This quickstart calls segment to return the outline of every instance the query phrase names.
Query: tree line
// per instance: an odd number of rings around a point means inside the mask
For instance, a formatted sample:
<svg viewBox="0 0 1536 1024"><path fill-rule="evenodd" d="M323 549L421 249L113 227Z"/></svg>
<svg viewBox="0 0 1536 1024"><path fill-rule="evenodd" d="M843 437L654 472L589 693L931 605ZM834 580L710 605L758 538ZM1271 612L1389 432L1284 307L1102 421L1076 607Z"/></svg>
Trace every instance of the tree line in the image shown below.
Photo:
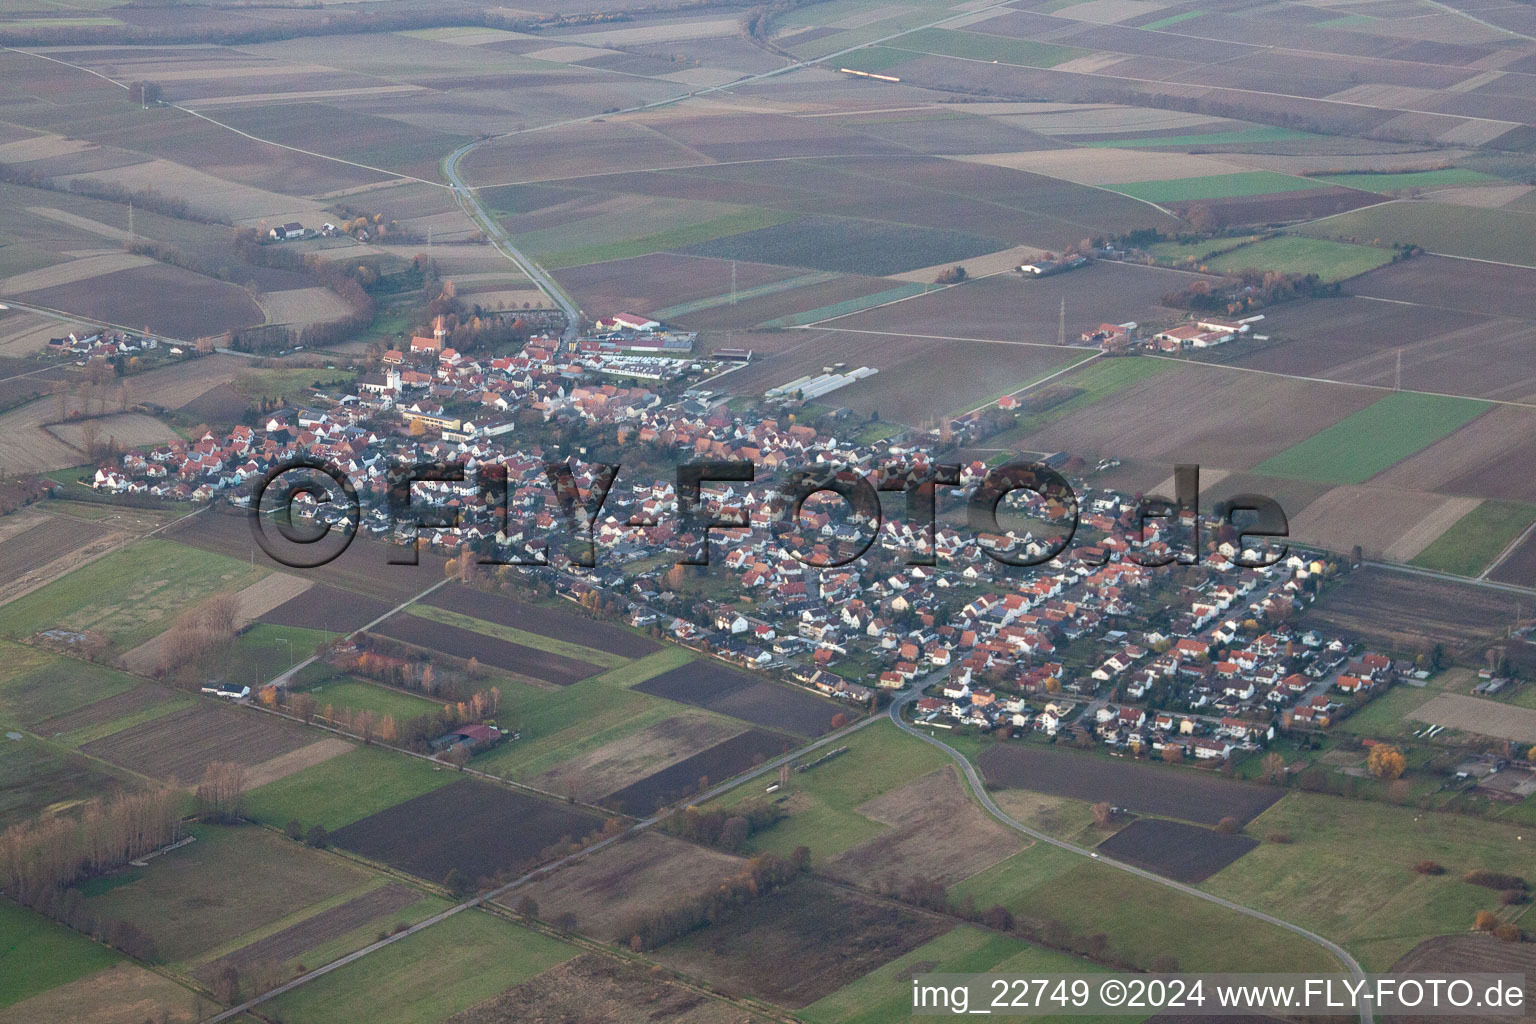
<svg viewBox="0 0 1536 1024"><path fill-rule="evenodd" d="M171 787L159 787L103 800L89 801L75 815L58 815L15 825L0 834L0 888L18 903L144 961L153 961L159 956L152 939L130 923L91 912L75 885L87 879L105 874L181 839L180 796Z"/></svg>
<svg viewBox="0 0 1536 1024"><path fill-rule="evenodd" d="M719 923L738 910L784 886L809 869L810 851L801 845L789 860L770 853L751 858L742 872L726 880L707 893L680 897L661 906L628 914L616 923L615 932L620 941L626 941L635 953L651 950L706 926Z"/></svg>

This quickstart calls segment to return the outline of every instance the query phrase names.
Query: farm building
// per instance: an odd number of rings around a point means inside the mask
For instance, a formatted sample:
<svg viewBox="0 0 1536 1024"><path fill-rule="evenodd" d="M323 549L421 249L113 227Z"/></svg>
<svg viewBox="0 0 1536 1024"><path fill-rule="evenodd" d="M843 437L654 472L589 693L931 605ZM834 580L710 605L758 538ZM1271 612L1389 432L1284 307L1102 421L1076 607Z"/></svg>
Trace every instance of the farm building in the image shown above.
<svg viewBox="0 0 1536 1024"><path fill-rule="evenodd" d="M1084 257L1078 256L1067 259L1056 261L1044 261L1033 263L1023 264L1018 267L1020 273L1031 277L1038 278L1077 269L1087 265L1089 261Z"/></svg>
<svg viewBox="0 0 1536 1024"><path fill-rule="evenodd" d="M291 222L286 224L274 227L269 232L269 237L278 241L290 239L304 238L306 230L299 222Z"/></svg>
<svg viewBox="0 0 1536 1024"><path fill-rule="evenodd" d="M461 746L469 750L494 744L501 736L500 731L494 726L475 724L460 727L433 740L431 746L435 752L444 752Z"/></svg>
<svg viewBox="0 0 1536 1024"><path fill-rule="evenodd" d="M612 333L622 331L651 332L657 330L661 325L659 321L628 313L617 313L606 319L598 319L595 324L596 330L601 333Z"/></svg>

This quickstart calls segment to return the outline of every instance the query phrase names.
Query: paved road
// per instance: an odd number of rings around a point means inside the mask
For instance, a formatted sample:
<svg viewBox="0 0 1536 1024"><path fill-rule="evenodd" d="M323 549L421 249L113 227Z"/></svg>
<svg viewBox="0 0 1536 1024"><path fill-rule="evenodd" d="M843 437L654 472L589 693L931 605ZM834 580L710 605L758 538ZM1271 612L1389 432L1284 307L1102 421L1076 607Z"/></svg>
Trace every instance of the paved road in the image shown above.
<svg viewBox="0 0 1536 1024"><path fill-rule="evenodd" d="M625 830L527 873L499 887L482 893L403 930L309 972L264 993L205 1019L201 1024L216 1024L233 1019L260 1005L464 911L495 900L509 892L552 871L653 827L667 816L669 808L638 821ZM689 803L703 803L771 772L776 772L781 765L842 740L853 733L881 721L882 717L877 714L868 716L797 749L773 759L691 798Z"/></svg>
<svg viewBox="0 0 1536 1024"><path fill-rule="evenodd" d="M514 246L509 235L497 219L484 207L475 191L464 184L458 173L458 165L462 158L489 139L481 139L466 144L453 152L443 161L444 174L449 178L456 199L466 215L478 225L492 244L517 265L530 280L561 309L566 317L567 325L562 335L562 341L568 344L574 342L579 334L581 315L575 303L537 263Z"/></svg>
<svg viewBox="0 0 1536 1024"><path fill-rule="evenodd" d="M1001 809L990 796L973 764L959 752L925 731L910 724L902 717L901 710L918 697L921 691L915 688L905 692L890 705L889 716L898 728L944 751L959 764L977 800L997 820L1036 840L1077 855L1092 859L1111 867L1290 931L1322 947L1339 960L1356 980L1363 980L1366 974L1360 964L1342 947L1323 937L1282 919L1137 867L1104 856L1093 850L1059 839L1018 822ZM1360 1011L1361 1024L1372 1024L1375 1015L1368 1006Z"/></svg>

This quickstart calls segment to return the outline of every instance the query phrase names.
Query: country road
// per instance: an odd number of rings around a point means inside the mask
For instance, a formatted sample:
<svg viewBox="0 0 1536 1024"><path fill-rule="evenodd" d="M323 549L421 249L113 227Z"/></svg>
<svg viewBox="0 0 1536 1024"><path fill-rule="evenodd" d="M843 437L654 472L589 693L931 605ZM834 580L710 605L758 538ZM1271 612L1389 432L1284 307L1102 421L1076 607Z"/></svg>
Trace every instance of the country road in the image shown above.
<svg viewBox="0 0 1536 1024"><path fill-rule="evenodd" d="M489 139L483 139L464 144L443 160L443 171L450 181L456 200L467 216L479 226L491 244L506 256L546 295L560 307L566 318L567 324L561 340L567 344L575 342L580 330L581 314L575 303L537 263L514 246L508 233L496 218L486 209L473 189L465 185L458 173L458 165L462 158Z"/></svg>
<svg viewBox="0 0 1536 1024"><path fill-rule="evenodd" d="M1363 982L1366 976L1363 968L1348 952L1334 942L1290 922L1141 868L1104 856L1093 850L1062 840L1018 822L999 807L987 791L975 767L963 754L905 720L900 712L920 695L921 687L912 687L896 698L889 707L889 718L903 731L947 753L960 767L978 802L998 821L1035 840L1189 895L1290 931L1322 947L1342 963L1354 979ZM1368 1005L1360 1010L1361 1024L1373 1024L1374 1012Z"/></svg>

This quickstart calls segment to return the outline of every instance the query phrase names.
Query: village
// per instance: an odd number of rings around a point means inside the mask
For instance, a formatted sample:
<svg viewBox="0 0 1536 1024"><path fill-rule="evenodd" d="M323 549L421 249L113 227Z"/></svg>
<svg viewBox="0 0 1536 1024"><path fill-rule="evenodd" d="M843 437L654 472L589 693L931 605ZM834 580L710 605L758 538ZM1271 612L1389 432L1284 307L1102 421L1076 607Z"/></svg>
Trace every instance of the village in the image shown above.
<svg viewBox="0 0 1536 1024"><path fill-rule="evenodd" d="M751 358L750 351L695 359L692 338L645 317L619 313L599 320L574 344L535 334L515 354L471 356L453 349L445 320L381 357L378 371L218 436L125 452L90 480L102 492L242 504L252 484L297 455L321 458L345 472L363 499L362 532L388 538L399 529L386 508L389 468L402 461L506 466L505 509L489 509L478 481L414 484L421 498L459 511L457 529L420 529L419 538L449 554L474 551L487 569L585 604L597 594L629 623L737 665L763 671L871 711L915 685L914 721L938 729L968 729L1017 738L1099 744L1110 753L1218 766L1262 749L1281 731L1323 731L1413 669L1293 622L1343 566L1333 558L1299 553L1270 560L1216 519L1201 522L1207 543L1197 566L1151 568L1126 557L1131 551L1165 557L1189 524L1151 517L1135 537L1136 502L1128 495L1085 487L1075 549L1023 571L995 560L982 550L1049 558L1051 542L1028 531L979 538L942 513L931 532L897 514L880 517L876 543L857 561L817 569L876 523L823 494L806 503L796 527L796 553L768 531L782 513L773 485L787 468L829 464L871 473L895 460L921 468L937 457L931 436L856 445L794 421L792 400L735 410L709 388L710 379ZM551 432L587 440L595 462L607 444L623 452L624 466L591 529L600 557L591 569L570 561L551 540L567 527L542 461ZM749 460L757 470L754 483L707 486L704 512L745 529L716 531L710 565L685 572L668 554L702 544L673 514L677 493L667 467L688 459ZM1039 530L1062 511L1037 493L1017 509ZM980 483L990 467L976 459L961 464L955 496ZM587 494L595 481L591 463L573 466L573 481ZM311 504L312 514L344 527L339 509ZM1247 326L1212 322L1191 329L1245 331Z"/></svg>

